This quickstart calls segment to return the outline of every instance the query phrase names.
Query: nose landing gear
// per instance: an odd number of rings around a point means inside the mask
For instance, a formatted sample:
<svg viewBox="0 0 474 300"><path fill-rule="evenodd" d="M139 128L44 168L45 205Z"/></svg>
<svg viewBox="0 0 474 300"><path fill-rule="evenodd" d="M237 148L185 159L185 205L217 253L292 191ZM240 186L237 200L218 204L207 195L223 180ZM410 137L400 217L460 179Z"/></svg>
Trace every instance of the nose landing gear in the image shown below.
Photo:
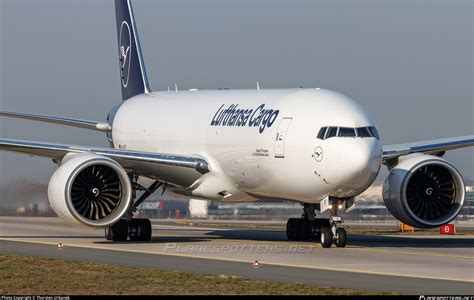
<svg viewBox="0 0 474 300"><path fill-rule="evenodd" d="M322 227L321 232L320 240L322 248L330 248L333 243L338 247L341 248L345 247L347 242L347 234L345 228L338 228L338 224L343 223L342 218L336 216L332 216L329 220L330 227Z"/></svg>

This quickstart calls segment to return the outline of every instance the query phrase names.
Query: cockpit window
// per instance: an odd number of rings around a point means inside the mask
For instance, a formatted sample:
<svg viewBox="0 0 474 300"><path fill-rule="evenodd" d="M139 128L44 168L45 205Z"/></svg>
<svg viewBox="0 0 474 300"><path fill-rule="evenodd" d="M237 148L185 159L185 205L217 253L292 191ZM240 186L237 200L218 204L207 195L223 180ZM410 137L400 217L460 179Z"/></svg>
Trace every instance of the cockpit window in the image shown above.
<svg viewBox="0 0 474 300"><path fill-rule="evenodd" d="M319 132L317 136L318 140L319 139L325 140L324 139L326 133L327 127L322 127Z"/></svg>
<svg viewBox="0 0 474 300"><path fill-rule="evenodd" d="M379 140L380 138L377 129L372 126L370 127L361 127L357 128L345 127L322 127L318 133L317 138L322 140L334 137L355 137L368 138L373 137Z"/></svg>
<svg viewBox="0 0 474 300"><path fill-rule="evenodd" d="M329 127L325 138L327 139L328 138L334 137L338 134L337 133L338 128L336 127Z"/></svg>
<svg viewBox="0 0 474 300"><path fill-rule="evenodd" d="M371 132L372 136L379 140L380 140L380 137L378 132L376 128L372 126L373 127L368 127L369 131Z"/></svg>
<svg viewBox="0 0 474 300"><path fill-rule="evenodd" d="M359 127L361 128L357 128L357 133L358 137L362 137L362 138L366 137L370 137L372 136L368 128L366 127Z"/></svg>
<svg viewBox="0 0 474 300"><path fill-rule="evenodd" d="M350 128L342 127L340 129L339 127L338 136L341 137L356 137L354 128Z"/></svg>

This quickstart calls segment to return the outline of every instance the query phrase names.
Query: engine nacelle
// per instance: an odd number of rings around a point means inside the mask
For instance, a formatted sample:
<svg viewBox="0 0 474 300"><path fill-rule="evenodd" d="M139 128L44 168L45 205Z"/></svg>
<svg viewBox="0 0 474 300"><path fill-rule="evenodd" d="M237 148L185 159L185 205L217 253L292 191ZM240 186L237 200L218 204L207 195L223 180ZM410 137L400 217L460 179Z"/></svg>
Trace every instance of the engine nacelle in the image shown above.
<svg viewBox="0 0 474 300"><path fill-rule="evenodd" d="M406 224L419 228L431 228L438 227L451 221L456 217L461 209L465 199L465 185L462 177L458 171L450 164L440 157L422 154L415 154L400 158L399 164L392 169L383 186L383 196L385 204L389 211L398 219Z"/></svg>
<svg viewBox="0 0 474 300"><path fill-rule="evenodd" d="M97 228L101 228L109 226L121 219L131 205L132 199L132 188L130 180L124 169L117 163L111 159L98 155L89 153L67 156L64 158L61 165L55 172L50 180L48 188L48 194L49 202L54 211L62 218L71 223L88 227Z"/></svg>

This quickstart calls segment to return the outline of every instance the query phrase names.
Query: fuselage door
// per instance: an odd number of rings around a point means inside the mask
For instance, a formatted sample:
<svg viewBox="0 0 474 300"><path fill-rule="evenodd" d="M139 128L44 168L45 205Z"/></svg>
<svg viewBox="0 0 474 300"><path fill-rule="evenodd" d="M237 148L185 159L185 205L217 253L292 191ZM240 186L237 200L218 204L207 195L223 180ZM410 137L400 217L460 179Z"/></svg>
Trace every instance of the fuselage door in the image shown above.
<svg viewBox="0 0 474 300"><path fill-rule="evenodd" d="M280 123L276 134L274 146L275 156L277 158L284 158L285 156L285 145L286 135L289 127L292 121L292 118L283 118Z"/></svg>

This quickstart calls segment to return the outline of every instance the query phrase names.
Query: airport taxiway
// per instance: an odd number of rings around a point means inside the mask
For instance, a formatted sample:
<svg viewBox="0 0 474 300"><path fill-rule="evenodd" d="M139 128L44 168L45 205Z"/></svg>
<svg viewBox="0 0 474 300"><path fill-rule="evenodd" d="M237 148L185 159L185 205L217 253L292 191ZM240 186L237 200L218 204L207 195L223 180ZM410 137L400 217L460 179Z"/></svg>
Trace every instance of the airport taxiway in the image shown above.
<svg viewBox="0 0 474 300"><path fill-rule="evenodd" d="M103 231L94 231L74 227L56 218L36 218L0 217L0 252L113 264L208 274L219 274L233 275L254 279L307 283L319 286L345 287L365 290L392 291L408 294L474 294L474 236L378 236L349 234L348 246L343 248L322 249L317 242L288 242L283 232L245 229L227 229L169 225L153 222L153 239L149 242L128 242L116 243L104 240ZM256 259L264 267L256 270L250 265ZM61 250L57 249L57 243L63 243L65 247Z"/></svg>

